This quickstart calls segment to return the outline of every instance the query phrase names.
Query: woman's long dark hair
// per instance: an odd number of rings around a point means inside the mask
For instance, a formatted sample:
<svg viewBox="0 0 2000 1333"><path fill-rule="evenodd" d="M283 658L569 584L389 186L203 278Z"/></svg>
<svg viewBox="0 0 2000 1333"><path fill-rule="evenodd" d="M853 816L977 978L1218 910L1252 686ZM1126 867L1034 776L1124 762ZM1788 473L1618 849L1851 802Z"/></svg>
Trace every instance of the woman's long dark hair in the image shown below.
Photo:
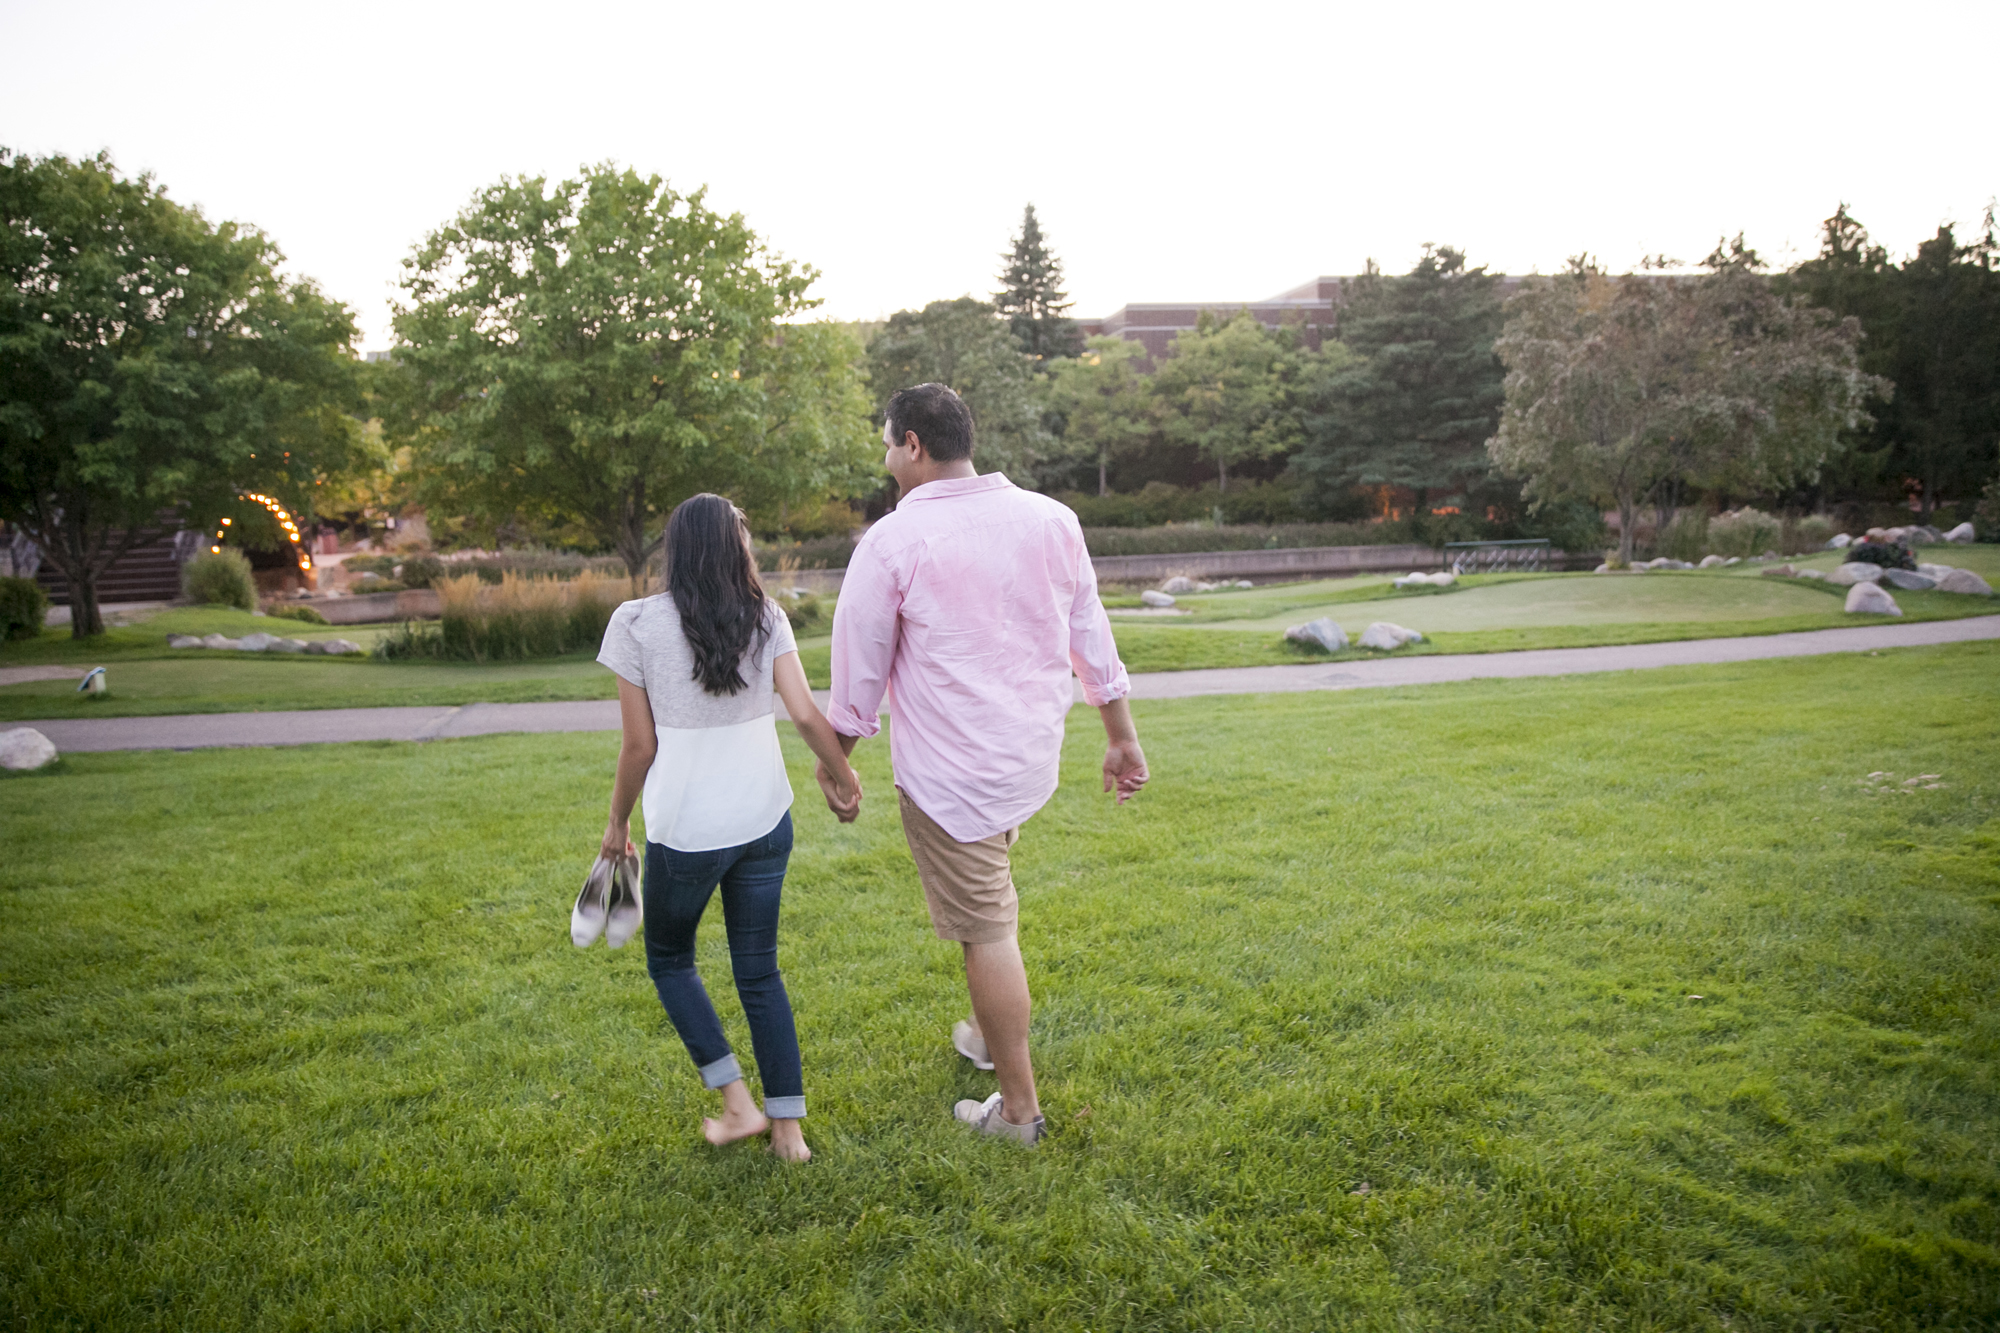
<svg viewBox="0 0 2000 1333"><path fill-rule="evenodd" d="M747 688L739 666L746 653L763 645L770 632L765 595L747 543L747 529L743 515L728 499L705 492L684 500L670 515L664 538L667 587L680 614L682 627L695 659L693 676L709 694L728 696Z"/></svg>

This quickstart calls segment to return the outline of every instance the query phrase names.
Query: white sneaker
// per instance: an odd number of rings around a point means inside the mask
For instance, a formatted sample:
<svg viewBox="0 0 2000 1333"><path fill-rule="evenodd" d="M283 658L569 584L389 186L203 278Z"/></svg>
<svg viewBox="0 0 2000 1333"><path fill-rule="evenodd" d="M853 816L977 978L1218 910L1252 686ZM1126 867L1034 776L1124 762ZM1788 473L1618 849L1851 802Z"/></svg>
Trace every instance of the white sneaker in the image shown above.
<svg viewBox="0 0 2000 1333"><path fill-rule="evenodd" d="M623 856L614 865L605 933L607 946L613 949L620 948L638 932L643 922L643 909L640 887L639 861L636 856Z"/></svg>
<svg viewBox="0 0 2000 1333"><path fill-rule="evenodd" d="M982 1102L970 1099L959 1100L954 1107L955 1118L982 1133L1007 1138L1026 1146L1035 1146L1046 1133L1046 1117L1039 1115L1028 1124L1015 1124L1007 1121L1002 1113L1003 1094L996 1092Z"/></svg>
<svg viewBox="0 0 2000 1333"><path fill-rule="evenodd" d="M573 906L571 925L573 943L579 948L591 946L606 929L615 870L613 863L600 857L593 865Z"/></svg>
<svg viewBox="0 0 2000 1333"><path fill-rule="evenodd" d="M951 1034L952 1043L957 1052L970 1061L978 1070L989 1071L995 1069L983 1037L974 1031L970 1022L964 1019L954 1023Z"/></svg>

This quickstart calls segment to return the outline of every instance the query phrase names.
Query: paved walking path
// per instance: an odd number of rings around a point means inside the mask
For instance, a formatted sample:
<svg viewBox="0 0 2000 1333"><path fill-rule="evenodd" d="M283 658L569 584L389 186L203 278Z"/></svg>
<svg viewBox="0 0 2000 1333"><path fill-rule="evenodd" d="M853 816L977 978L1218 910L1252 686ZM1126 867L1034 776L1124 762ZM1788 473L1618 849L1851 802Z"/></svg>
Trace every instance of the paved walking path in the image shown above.
<svg viewBox="0 0 2000 1333"><path fill-rule="evenodd" d="M1479 679L1549 676L1742 661L2000 639L2000 615L1905 625L1885 624L1788 634L1606 647L1348 661L1333 663L1138 674L1132 677L1134 699L1162 699L1221 694L1292 692L1433 684ZM92 751L288 745L371 740L418 741L510 732L616 731L621 725L616 700L349 709L145 717L66 719L1 725L35 727L64 751Z"/></svg>

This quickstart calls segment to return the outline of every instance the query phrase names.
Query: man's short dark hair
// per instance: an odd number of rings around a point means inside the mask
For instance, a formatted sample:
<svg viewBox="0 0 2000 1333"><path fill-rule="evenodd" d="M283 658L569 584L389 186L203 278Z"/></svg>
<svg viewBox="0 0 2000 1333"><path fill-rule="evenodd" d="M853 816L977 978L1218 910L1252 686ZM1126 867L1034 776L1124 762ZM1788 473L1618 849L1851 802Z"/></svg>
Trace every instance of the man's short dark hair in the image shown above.
<svg viewBox="0 0 2000 1333"><path fill-rule="evenodd" d="M896 391L888 402L887 419L891 440L898 444L903 443L906 432L915 432L926 453L936 462L947 462L970 458L974 445L974 425L971 412L960 396L948 386L938 383L926 383Z"/></svg>

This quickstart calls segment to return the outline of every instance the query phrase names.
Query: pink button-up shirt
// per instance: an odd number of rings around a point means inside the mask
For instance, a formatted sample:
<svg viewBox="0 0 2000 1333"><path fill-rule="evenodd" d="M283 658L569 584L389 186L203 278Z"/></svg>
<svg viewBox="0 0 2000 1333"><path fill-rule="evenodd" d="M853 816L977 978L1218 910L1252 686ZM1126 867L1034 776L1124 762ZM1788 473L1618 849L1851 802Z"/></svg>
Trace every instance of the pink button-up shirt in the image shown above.
<svg viewBox="0 0 2000 1333"><path fill-rule="evenodd" d="M1072 669L1089 704L1100 707L1129 693L1078 520L1069 507L1016 487L1001 473L918 485L857 544L842 583L833 628L830 722L842 735L874 736L886 692L892 715L891 754L897 786L959 842L976 841L1019 825L1042 806L1057 787L1064 719L1073 703Z"/></svg>

